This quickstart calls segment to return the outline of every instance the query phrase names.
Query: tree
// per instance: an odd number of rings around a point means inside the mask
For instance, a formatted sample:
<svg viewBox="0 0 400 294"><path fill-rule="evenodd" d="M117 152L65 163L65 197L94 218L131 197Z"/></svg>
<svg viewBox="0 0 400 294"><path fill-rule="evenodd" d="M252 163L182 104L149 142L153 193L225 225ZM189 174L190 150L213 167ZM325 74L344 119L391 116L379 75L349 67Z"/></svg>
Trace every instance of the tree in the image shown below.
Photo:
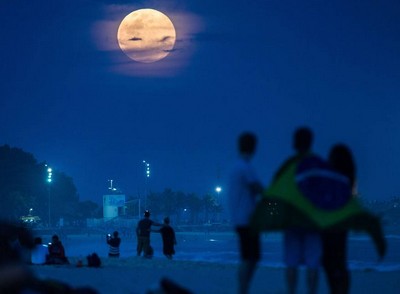
<svg viewBox="0 0 400 294"><path fill-rule="evenodd" d="M28 213L30 207L40 202L43 192L38 183L40 180L40 166L36 161L32 154L24 152L22 149L12 147L5 145L0 147L0 204L2 208L1 213L2 217L7 219L14 220L20 216Z"/></svg>
<svg viewBox="0 0 400 294"><path fill-rule="evenodd" d="M84 220L88 218L98 218L102 217L101 209L100 208L98 204L92 201L88 200L87 201L79 202L77 205L75 214L77 219L82 220Z"/></svg>
<svg viewBox="0 0 400 294"><path fill-rule="evenodd" d="M186 205L190 215L189 223L194 224L199 224L200 222L200 214L202 210L203 204L202 199L198 197L195 193L189 193L186 197Z"/></svg>
<svg viewBox="0 0 400 294"><path fill-rule="evenodd" d="M44 222L48 223L49 211L53 225L59 218L72 218L76 216L76 209L79 198L76 188L71 177L54 169L51 183L46 182L47 174L47 167L45 163L38 163L32 154L24 151L19 148L13 148L7 145L0 146L0 206L3 208L0 213L1 217L7 219L17 221L22 215L27 215L31 207L35 214L39 216Z"/></svg>
<svg viewBox="0 0 400 294"><path fill-rule="evenodd" d="M217 203L216 199L213 195L208 194L204 196L203 200L203 204L205 215L205 222L213 222L218 220L218 216L222 211L223 210L221 205Z"/></svg>

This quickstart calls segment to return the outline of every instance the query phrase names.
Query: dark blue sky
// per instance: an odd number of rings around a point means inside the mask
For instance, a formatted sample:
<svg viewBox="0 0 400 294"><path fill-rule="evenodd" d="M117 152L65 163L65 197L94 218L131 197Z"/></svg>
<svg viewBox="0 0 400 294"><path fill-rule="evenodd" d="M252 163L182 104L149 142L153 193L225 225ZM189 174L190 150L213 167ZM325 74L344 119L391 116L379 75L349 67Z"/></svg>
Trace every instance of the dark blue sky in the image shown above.
<svg viewBox="0 0 400 294"><path fill-rule="evenodd" d="M156 192L168 188L200 194L213 193L217 184L223 185L230 165L236 154L236 137L244 130L254 131L260 138L259 150L254 162L264 183L268 184L273 172L284 159L292 153L291 138L293 130L300 125L309 125L315 132L315 151L325 157L332 143L343 142L352 147L358 167L359 192L367 199L385 199L400 195L399 167L400 163L400 1L306 1L283 0L225 1L204 0L166 1L102 1L88 0L28 1L1 1L0 8L2 44L0 48L2 59L0 66L0 143L22 148L73 178L82 200L89 199L100 202L110 179L127 194L135 195L144 193L145 171L143 159L151 163L150 188ZM176 49L165 59L156 63L143 65L128 59L116 46L116 28L125 15L138 8L155 8L169 15L177 30Z"/></svg>

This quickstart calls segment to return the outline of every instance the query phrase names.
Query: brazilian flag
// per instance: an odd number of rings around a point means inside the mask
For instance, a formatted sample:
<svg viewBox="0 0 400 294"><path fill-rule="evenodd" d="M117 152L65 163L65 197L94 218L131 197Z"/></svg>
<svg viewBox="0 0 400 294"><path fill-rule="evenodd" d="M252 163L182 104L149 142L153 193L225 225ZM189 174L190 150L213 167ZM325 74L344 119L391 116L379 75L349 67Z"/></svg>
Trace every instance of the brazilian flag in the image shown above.
<svg viewBox="0 0 400 294"><path fill-rule="evenodd" d="M383 232L380 219L365 209L357 198L351 196L351 187L348 178L332 170L322 159L314 155L303 157L296 157L289 160L278 173L270 187L264 191L262 200L258 204L251 220L251 225L257 232L268 231L279 231L291 227L299 227L324 230L333 228L367 232L373 240L379 255L383 257L386 251L386 243Z"/></svg>

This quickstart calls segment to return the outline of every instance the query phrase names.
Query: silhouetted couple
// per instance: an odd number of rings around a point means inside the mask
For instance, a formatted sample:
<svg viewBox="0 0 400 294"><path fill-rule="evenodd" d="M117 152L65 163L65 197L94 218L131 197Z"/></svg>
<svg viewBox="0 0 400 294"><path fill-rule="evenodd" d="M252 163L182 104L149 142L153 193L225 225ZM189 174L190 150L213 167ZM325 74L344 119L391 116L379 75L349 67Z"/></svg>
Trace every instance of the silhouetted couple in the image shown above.
<svg viewBox="0 0 400 294"><path fill-rule="evenodd" d="M139 221L136 229L137 239L137 256L141 256L142 252L143 252L145 258L153 258L154 251L150 243L150 232L156 232L161 233L162 238L163 242L163 253L168 259L172 259L172 257L175 253L174 246L177 244L176 239L175 232L170 225L170 221L169 217L164 218L164 223L162 224L157 223L150 219L150 213L147 209L144 214L144 218ZM152 229L152 226L157 226L162 227L158 230Z"/></svg>

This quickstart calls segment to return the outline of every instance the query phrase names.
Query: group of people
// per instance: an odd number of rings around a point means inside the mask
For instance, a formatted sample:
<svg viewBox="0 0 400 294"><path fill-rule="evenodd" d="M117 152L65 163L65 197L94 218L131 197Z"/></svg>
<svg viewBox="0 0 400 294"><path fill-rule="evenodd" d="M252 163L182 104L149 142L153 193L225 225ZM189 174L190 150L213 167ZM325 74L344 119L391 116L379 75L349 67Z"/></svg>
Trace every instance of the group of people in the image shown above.
<svg viewBox="0 0 400 294"><path fill-rule="evenodd" d="M155 232L160 233L163 241L163 253L168 259L172 259L175 252L174 246L177 244L174 230L170 225L170 218L165 216L163 224L157 223L150 219L150 213L147 209L144 214L144 218L139 221L136 229L137 239L137 255L140 256L142 255L146 258L152 258L154 253L153 249L150 243L150 233ZM31 264L68 264L69 262L66 256L64 247L58 235L53 235L51 243L47 245L43 244L41 236L34 239L34 247L31 253ZM108 246L108 257L113 258L118 258L120 255L120 249L121 239L117 230L112 233L114 234L107 234L106 238L106 242ZM158 229L153 229L152 226L161 227Z"/></svg>
<svg viewBox="0 0 400 294"><path fill-rule="evenodd" d="M322 230L316 226L299 226L294 224L282 228L283 240L284 262L287 267L285 272L288 294L296 293L298 278L298 269L301 264L306 266L308 293L317 293L320 266L324 269L331 294L342 294L349 293L350 285L350 274L347 263L347 244L348 230L344 227L333 227ZM251 281L261 256L260 247L260 234L254 230L251 222L254 212L265 189L251 163L252 158L256 152L257 138L253 133L247 132L240 135L238 142L239 158L231 173L229 195L231 218L239 239L241 261L238 272L239 286L239 293L248 293ZM287 169L295 163L302 163L297 166L300 170L296 176L296 184L302 189L306 190L318 186L324 185L324 181L314 182L319 177L313 177L312 173L316 172L322 165L326 168L323 176L331 177L345 187L342 191L333 195L338 198L329 201L343 204L353 196L351 190L355 191L356 169L352 154L349 148L343 144L337 144L332 147L326 160L324 160L312 152L313 134L309 127L301 127L295 131L293 138L294 155L284 162L275 175L272 182L280 181ZM323 199L318 199L319 195L315 195L313 201L318 205L322 203Z"/></svg>
<svg viewBox="0 0 400 294"><path fill-rule="evenodd" d="M61 241L57 235L53 235L51 243L47 245L43 244L41 236L34 239L34 247L31 253L31 263L34 264L70 264L65 254L65 250L63 245Z"/></svg>
<svg viewBox="0 0 400 294"><path fill-rule="evenodd" d="M66 262L65 253L62 244L57 235L53 236L51 244L44 246L41 241L41 238L34 238L31 231L24 227L16 224L3 221L0 221L0 293L60 293L71 294L75 293L90 294L95 294L99 292L90 287L74 287L64 282L59 281L36 276L33 270L27 266L26 252L31 251L32 253L31 260L33 264L58 263L62 263Z"/></svg>
<svg viewBox="0 0 400 294"><path fill-rule="evenodd" d="M142 256L142 252L145 258L152 258L154 251L150 243L150 233L155 232L160 233L162 238L163 244L163 253L168 259L172 259L172 258L175 253L174 247L177 243L174 229L170 225L170 221L169 217L165 217L163 224L158 223L150 219L150 211L146 210L144 213L144 218L139 221L136 229L137 241L137 256ZM161 227L157 230L152 228L152 225L153 226Z"/></svg>

